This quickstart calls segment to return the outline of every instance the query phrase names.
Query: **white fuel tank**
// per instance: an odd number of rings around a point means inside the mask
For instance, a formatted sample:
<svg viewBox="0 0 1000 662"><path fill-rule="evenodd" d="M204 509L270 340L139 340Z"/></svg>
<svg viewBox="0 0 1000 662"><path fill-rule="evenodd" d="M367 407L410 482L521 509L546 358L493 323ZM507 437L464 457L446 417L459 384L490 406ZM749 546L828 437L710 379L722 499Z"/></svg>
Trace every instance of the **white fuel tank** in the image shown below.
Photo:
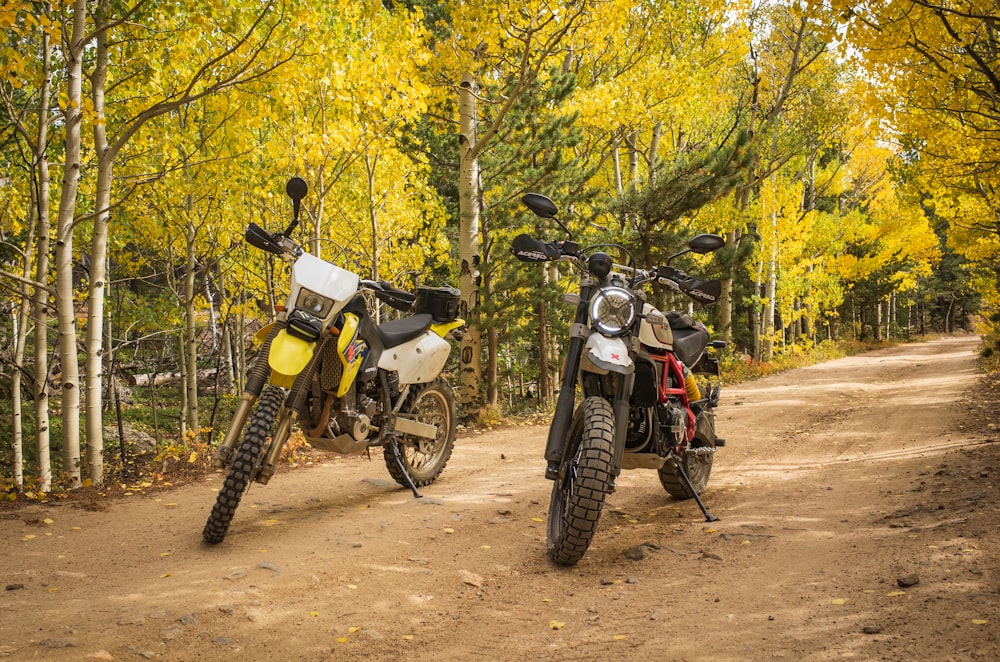
<svg viewBox="0 0 1000 662"><path fill-rule="evenodd" d="M643 309L643 318L640 325L640 330L639 337L642 344L648 347L669 350L673 350L673 338L671 329L665 316L649 304L645 303ZM648 317L649 313L656 313L656 319L651 323Z"/></svg>

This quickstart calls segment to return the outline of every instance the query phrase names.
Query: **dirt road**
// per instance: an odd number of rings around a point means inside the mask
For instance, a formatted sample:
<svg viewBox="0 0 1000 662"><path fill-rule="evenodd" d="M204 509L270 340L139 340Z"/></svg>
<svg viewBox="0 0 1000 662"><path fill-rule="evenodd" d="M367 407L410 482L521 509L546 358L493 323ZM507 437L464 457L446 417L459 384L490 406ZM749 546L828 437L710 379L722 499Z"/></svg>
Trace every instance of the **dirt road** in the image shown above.
<svg viewBox="0 0 1000 662"><path fill-rule="evenodd" d="M270 485L250 490L224 543L203 547L199 536L221 476L167 491L137 493L96 512L63 503L0 512L0 657L21 660L654 660L994 660L1000 658L1000 535L997 530L998 439L989 408L976 402L975 339L967 336L899 347L798 370L725 391L717 427L729 443L718 455L705 503L722 521L706 524L693 502L669 500L652 471L628 471L618 482L589 553L576 568L555 568L545 557L544 526L551 483L542 478L543 427L518 427L462 436L444 476L416 500L390 480L380 457L336 459L316 468L278 473Z"/></svg>

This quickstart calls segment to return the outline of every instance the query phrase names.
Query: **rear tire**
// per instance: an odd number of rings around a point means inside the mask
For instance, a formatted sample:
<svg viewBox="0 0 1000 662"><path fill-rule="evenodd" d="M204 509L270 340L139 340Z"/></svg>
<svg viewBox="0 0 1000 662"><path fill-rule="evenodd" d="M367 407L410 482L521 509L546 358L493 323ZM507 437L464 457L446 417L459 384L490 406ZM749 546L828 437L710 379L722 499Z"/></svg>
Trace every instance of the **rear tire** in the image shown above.
<svg viewBox="0 0 1000 662"><path fill-rule="evenodd" d="M285 390L275 386L268 386L262 394L245 432L242 440L229 466L225 480L203 530L203 540L209 544L217 544L224 539L242 497L248 488L263 452L269 445L275 421L285 399Z"/></svg>
<svg viewBox="0 0 1000 662"><path fill-rule="evenodd" d="M547 551L551 560L560 565L574 565L583 557L592 542L606 497L611 490L613 478L611 469L614 451L614 415L611 405L601 397L588 397L582 403L574 416L558 478L554 482L550 502L547 532Z"/></svg>
<svg viewBox="0 0 1000 662"><path fill-rule="evenodd" d="M679 461L686 474L699 495L706 489L713 468L714 453L686 453ZM695 496L687 487L681 479L677 468L672 462L665 462L658 471L661 484L668 494L677 499L689 499ZM696 438L692 444L692 449L709 446Z"/></svg>
<svg viewBox="0 0 1000 662"><path fill-rule="evenodd" d="M444 380L438 379L428 384L413 386L402 409L402 413L411 414L416 421L437 426L438 430L435 440L405 434L399 441L390 441L384 448L384 460L389 474L401 486L410 487L407 473L415 486L420 487L434 482L444 469L452 453L457 431L457 411L453 391ZM398 453L402 466L396 459Z"/></svg>

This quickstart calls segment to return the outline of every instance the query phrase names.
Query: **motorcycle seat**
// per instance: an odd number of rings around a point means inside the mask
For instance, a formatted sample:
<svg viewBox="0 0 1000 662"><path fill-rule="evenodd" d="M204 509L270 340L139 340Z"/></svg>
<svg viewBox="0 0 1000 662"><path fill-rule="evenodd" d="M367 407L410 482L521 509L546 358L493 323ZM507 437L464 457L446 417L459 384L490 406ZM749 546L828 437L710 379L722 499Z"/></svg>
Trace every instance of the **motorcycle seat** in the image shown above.
<svg viewBox="0 0 1000 662"><path fill-rule="evenodd" d="M433 319L431 314L419 314L396 320L387 321L377 327L383 347L388 349L402 344L425 333L432 326Z"/></svg>

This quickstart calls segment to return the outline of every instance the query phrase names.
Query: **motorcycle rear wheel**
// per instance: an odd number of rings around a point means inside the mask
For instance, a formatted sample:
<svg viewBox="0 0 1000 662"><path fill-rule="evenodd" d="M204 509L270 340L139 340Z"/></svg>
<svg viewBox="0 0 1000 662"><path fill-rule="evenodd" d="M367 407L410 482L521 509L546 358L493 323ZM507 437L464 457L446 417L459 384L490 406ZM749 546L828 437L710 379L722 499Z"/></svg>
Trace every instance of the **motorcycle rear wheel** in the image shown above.
<svg viewBox="0 0 1000 662"><path fill-rule="evenodd" d="M216 544L222 541L225 537L242 497L249 487L253 474L273 432L275 420L283 404L285 397L285 390L275 386L268 386L261 395L241 442L230 464L223 485L203 530L203 540L209 544Z"/></svg>
<svg viewBox="0 0 1000 662"><path fill-rule="evenodd" d="M549 510L547 532L547 552L552 561L560 565L574 565L583 557L592 542L606 497L610 491L613 478L611 469L614 451L614 415L611 405L601 397L588 397L582 402L575 415L571 426L559 475L553 485Z"/></svg>
<svg viewBox="0 0 1000 662"><path fill-rule="evenodd" d="M714 453L686 453L680 461L681 466L699 495L707 488L713 465ZM678 468L670 462L665 462L658 471L661 484L667 493L675 499L689 499L695 496L680 478ZM692 445L694 449L708 445L696 439Z"/></svg>
<svg viewBox="0 0 1000 662"><path fill-rule="evenodd" d="M397 483L410 488L407 473L415 486L422 487L435 481L443 471L453 451L457 430L457 412L454 394L450 386L442 378L427 384L413 387L400 411L412 415L416 421L437 426L437 434L434 440L408 435L403 437L401 441L392 441L385 446L384 459L388 472ZM397 453L400 461L396 460Z"/></svg>

